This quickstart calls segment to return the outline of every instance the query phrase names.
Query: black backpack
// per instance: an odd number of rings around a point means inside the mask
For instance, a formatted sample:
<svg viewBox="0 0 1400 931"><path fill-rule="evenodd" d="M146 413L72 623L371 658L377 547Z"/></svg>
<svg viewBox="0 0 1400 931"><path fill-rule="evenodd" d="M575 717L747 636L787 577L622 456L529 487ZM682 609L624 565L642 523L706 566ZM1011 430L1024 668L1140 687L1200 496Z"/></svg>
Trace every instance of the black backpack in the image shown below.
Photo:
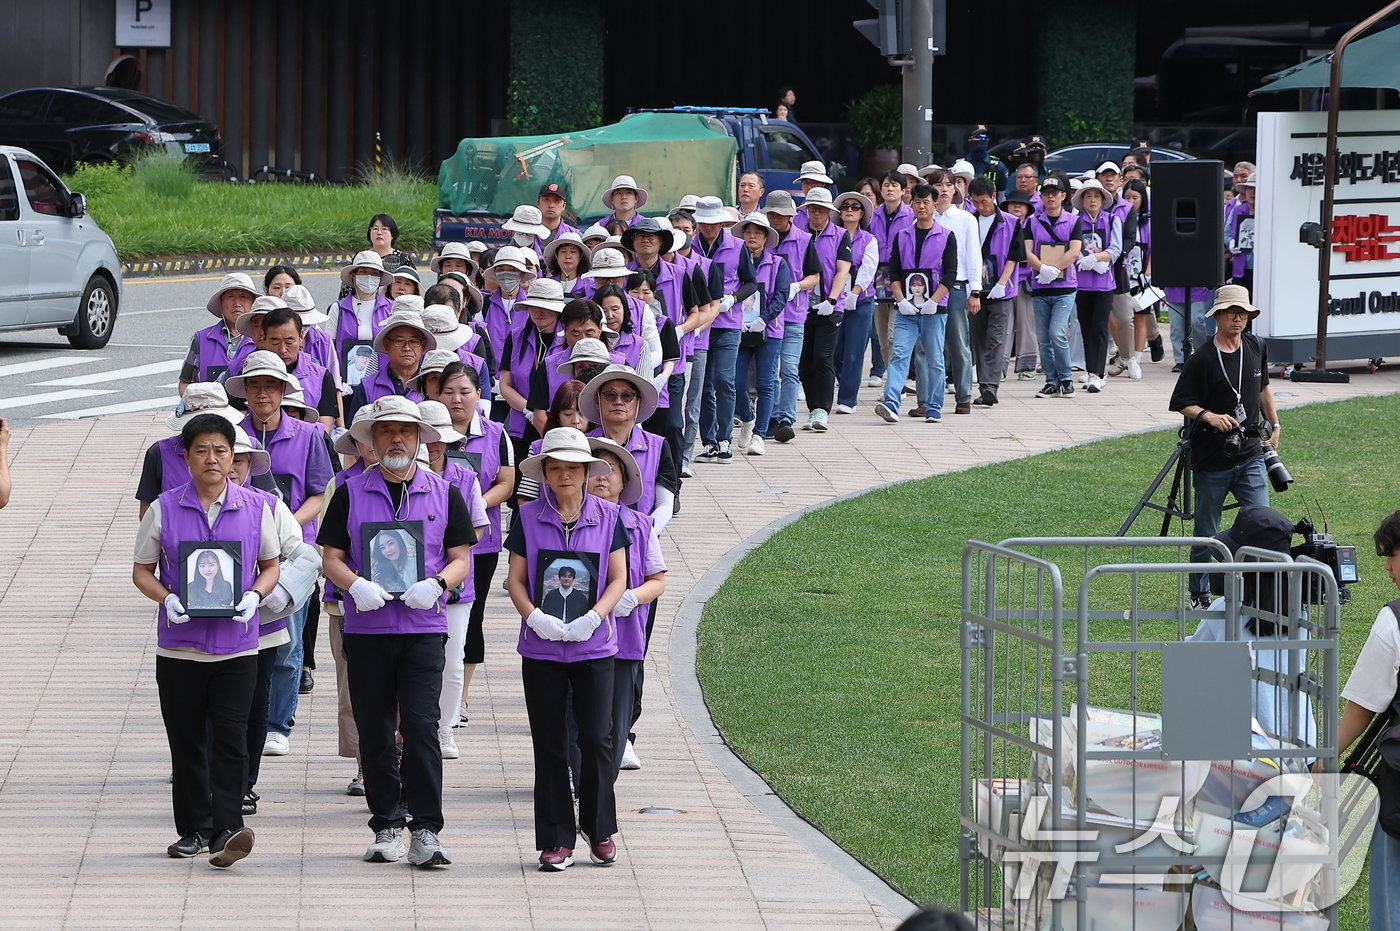
<svg viewBox="0 0 1400 931"><path fill-rule="evenodd" d="M1400 838L1400 681L1397 681L1397 690L1388 709L1375 715L1343 764L1342 771L1355 773L1364 776L1376 785L1379 793L1379 822L1381 829L1393 837ZM1400 625L1400 598L1388 603L1393 615Z"/></svg>

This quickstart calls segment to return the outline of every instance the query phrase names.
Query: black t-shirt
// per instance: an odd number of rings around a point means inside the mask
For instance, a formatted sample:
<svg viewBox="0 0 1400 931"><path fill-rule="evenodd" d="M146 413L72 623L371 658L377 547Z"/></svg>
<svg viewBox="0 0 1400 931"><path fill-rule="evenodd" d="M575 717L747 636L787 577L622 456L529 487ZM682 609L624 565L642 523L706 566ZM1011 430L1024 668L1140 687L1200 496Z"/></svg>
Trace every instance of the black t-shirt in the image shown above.
<svg viewBox="0 0 1400 931"><path fill-rule="evenodd" d="M335 490L320 525L316 543L349 552L352 546L348 525L349 515L349 494L343 484ZM457 546L472 545L477 541L467 504L456 486L450 486L448 490L448 511L443 543L445 550ZM385 484L396 507L402 502L403 483L388 480L386 476Z"/></svg>
<svg viewBox="0 0 1400 931"><path fill-rule="evenodd" d="M1233 415L1236 405L1236 386L1240 386L1242 364L1243 384L1239 389L1239 402L1245 409L1244 425L1253 425L1259 421L1260 393L1269 383L1266 344L1253 334L1242 334L1241 349L1233 352L1222 352L1213 340L1202 349L1195 352L1184 365L1170 400L1169 410L1179 411L1188 406L1200 406L1213 413ZM1202 471L1218 471L1230 468L1261 453L1261 438L1245 436L1241 445L1241 455L1232 458L1225 454L1224 441L1227 434L1201 422L1192 439L1193 468Z"/></svg>

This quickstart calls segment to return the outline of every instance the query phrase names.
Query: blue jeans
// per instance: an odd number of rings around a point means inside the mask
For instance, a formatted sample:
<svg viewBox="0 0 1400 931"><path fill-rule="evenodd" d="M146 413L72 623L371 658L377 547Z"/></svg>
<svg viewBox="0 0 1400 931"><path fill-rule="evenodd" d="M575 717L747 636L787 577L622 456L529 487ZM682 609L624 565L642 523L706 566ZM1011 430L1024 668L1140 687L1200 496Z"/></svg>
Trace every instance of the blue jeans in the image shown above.
<svg viewBox="0 0 1400 931"><path fill-rule="evenodd" d="M958 283L949 291L947 304L946 357L947 374L953 383L956 403L970 403L972 395L973 368L971 350L967 285ZM943 391L945 386L941 383L934 386L930 393Z"/></svg>
<svg viewBox="0 0 1400 931"><path fill-rule="evenodd" d="M1172 345L1174 349L1174 359L1177 364L1185 362L1184 341L1187 334L1187 317L1189 313L1190 336L1194 352L1203 349L1215 333L1215 320L1204 316L1213 301L1207 299L1180 304L1172 303L1168 307Z"/></svg>
<svg viewBox="0 0 1400 931"><path fill-rule="evenodd" d="M1268 505L1267 475L1263 457L1259 455L1226 469L1214 471L1193 470L1194 492L1194 536L1211 537L1219 531L1224 500L1227 493L1232 493L1239 505ZM1194 595L1208 592L1208 575L1200 573L1191 573L1189 586ZM1192 547L1191 562L1212 562L1211 551L1203 547ZM1204 426L1198 429L1212 429Z"/></svg>
<svg viewBox="0 0 1400 931"><path fill-rule="evenodd" d="M735 411L738 419L745 422L755 421L754 435L764 436L767 432L775 401L777 368L783 340L769 337L760 346L753 348L739 348L736 369ZM748 387L748 371L751 360L757 371L757 396L756 413L751 406Z"/></svg>
<svg viewBox="0 0 1400 931"><path fill-rule="evenodd" d="M881 349L879 337L873 327L869 336L871 365L870 374L874 377L882 377L886 369L886 362Z"/></svg>
<svg viewBox="0 0 1400 931"><path fill-rule="evenodd" d="M805 331L805 323L797 323L787 322L785 326L785 333L781 344L780 355L778 396L773 418L775 422L795 423L797 419L797 394L800 383L799 370Z"/></svg>
<svg viewBox="0 0 1400 931"><path fill-rule="evenodd" d="M1070 348L1067 333L1067 328L1075 309L1075 292L1071 291L1062 295L1043 296L1034 293L1032 298L1041 358L1041 367L1049 384L1057 384L1071 380Z"/></svg>
<svg viewBox="0 0 1400 931"><path fill-rule="evenodd" d="M304 605L287 617L287 629L291 637L290 641L276 648L269 685L268 729L277 731L285 735L290 735L291 722L297 711L304 648L303 633L309 605Z"/></svg>
<svg viewBox="0 0 1400 931"><path fill-rule="evenodd" d="M703 443L707 446L723 441L728 442L732 436L735 401L735 376L740 332L736 329L711 329L705 393L700 416L700 432Z"/></svg>
<svg viewBox="0 0 1400 931"><path fill-rule="evenodd" d="M1378 824L1374 829L1370 852L1369 879L1369 914L1371 931L1393 931L1400 928L1400 840L1384 832Z"/></svg>
<svg viewBox="0 0 1400 931"><path fill-rule="evenodd" d="M928 397L916 399L926 408L926 415L940 414L944 397L944 343L949 318L945 313L908 315L897 314L892 318L891 357L888 362L886 383L883 403L898 413L904 385L916 343L921 344L928 364L929 380L933 387Z"/></svg>
<svg viewBox="0 0 1400 931"><path fill-rule="evenodd" d="M692 462L699 426L699 422L708 364L708 349L696 349L689 360L685 374L684 419L682 446L682 466L687 466Z"/></svg>
<svg viewBox="0 0 1400 931"><path fill-rule="evenodd" d="M837 335L836 360L838 383L837 403L853 407L858 401L858 389L862 386L865 351L870 342L874 309L874 298L862 295L853 308L846 311L844 322Z"/></svg>

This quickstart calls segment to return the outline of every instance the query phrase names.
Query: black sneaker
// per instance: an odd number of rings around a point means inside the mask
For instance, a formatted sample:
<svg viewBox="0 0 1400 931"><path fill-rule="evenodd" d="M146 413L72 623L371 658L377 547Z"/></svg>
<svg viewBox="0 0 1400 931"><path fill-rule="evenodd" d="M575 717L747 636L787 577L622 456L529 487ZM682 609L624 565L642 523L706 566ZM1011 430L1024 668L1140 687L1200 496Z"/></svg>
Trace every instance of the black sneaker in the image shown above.
<svg viewBox="0 0 1400 931"><path fill-rule="evenodd" d="M719 448L717 444L706 446L704 450L695 457L696 461L701 462L712 463L717 460L719 453Z"/></svg>
<svg viewBox="0 0 1400 931"><path fill-rule="evenodd" d="M308 694L312 692L314 688L314 677L310 669L302 668L299 686L299 694Z"/></svg>
<svg viewBox="0 0 1400 931"><path fill-rule="evenodd" d="M1075 392L1073 381L1064 381L1060 383L1059 393L1059 397L1064 398L1069 398L1073 396Z"/></svg>
<svg viewBox="0 0 1400 931"><path fill-rule="evenodd" d="M996 393L991 389L983 389L979 397L974 399L971 403L975 406L984 406L988 407L996 405L999 400Z"/></svg>
<svg viewBox="0 0 1400 931"><path fill-rule="evenodd" d="M185 835L167 847L167 854L173 858L191 858L208 848L208 840L200 831Z"/></svg>
<svg viewBox="0 0 1400 931"><path fill-rule="evenodd" d="M718 445L716 456L714 461L721 464L730 464L733 460L733 456L730 447L730 441L720 441Z"/></svg>
<svg viewBox="0 0 1400 931"><path fill-rule="evenodd" d="M209 861L212 866L219 868L226 868L247 856L254 847L254 834L251 829L243 827L236 830L227 829L219 833L209 846Z"/></svg>
<svg viewBox="0 0 1400 931"><path fill-rule="evenodd" d="M1184 365L1180 362L1174 364L1171 370L1172 373L1178 373L1182 372Z"/></svg>
<svg viewBox="0 0 1400 931"><path fill-rule="evenodd" d="M1191 606L1193 610L1208 610L1213 600L1212 595L1205 593L1197 593L1192 595L1192 602Z"/></svg>
<svg viewBox="0 0 1400 931"><path fill-rule="evenodd" d="M784 443L790 442L795 436L795 432L791 423L784 421L779 423L774 433L774 438L777 442Z"/></svg>
<svg viewBox="0 0 1400 931"><path fill-rule="evenodd" d="M1047 398L1053 398L1060 396L1060 389L1058 385L1054 383L1047 383L1036 393L1036 397Z"/></svg>
<svg viewBox="0 0 1400 931"><path fill-rule="evenodd" d="M261 797L254 791L250 789L245 792L241 807L241 814L247 816L256 814L258 810L258 803Z"/></svg>
<svg viewBox="0 0 1400 931"><path fill-rule="evenodd" d="M1162 337L1159 335L1147 341L1150 351L1150 358L1152 362L1160 362L1164 357L1164 345Z"/></svg>

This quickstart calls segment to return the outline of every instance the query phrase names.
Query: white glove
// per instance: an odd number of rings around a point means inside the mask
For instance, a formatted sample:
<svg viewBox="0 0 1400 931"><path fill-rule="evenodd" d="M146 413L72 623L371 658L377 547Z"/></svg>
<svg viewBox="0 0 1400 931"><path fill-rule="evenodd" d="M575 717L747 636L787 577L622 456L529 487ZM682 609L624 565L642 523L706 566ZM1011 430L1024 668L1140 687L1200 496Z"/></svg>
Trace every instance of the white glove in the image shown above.
<svg viewBox="0 0 1400 931"><path fill-rule="evenodd" d="M1037 278L1040 284L1047 285L1055 281L1060 275L1060 270L1049 264L1046 263L1042 265L1037 274Z"/></svg>
<svg viewBox="0 0 1400 931"><path fill-rule="evenodd" d="M359 577L352 584L349 589L349 593L354 600L357 611L366 612L383 608L386 603L393 599L390 593L380 585L365 578Z"/></svg>
<svg viewBox="0 0 1400 931"><path fill-rule="evenodd" d="M913 305L908 299L897 301L896 308L901 315L911 316L919 313L918 308Z"/></svg>
<svg viewBox="0 0 1400 931"><path fill-rule="evenodd" d="M581 642L589 640L593 634L602 623L602 618L596 611L590 610L565 626L564 640L576 642Z"/></svg>
<svg viewBox="0 0 1400 931"><path fill-rule="evenodd" d="M422 610L432 608L445 592L437 582L430 578L420 580L414 583L400 596L400 600L411 608Z"/></svg>
<svg viewBox="0 0 1400 931"><path fill-rule="evenodd" d="M639 604L638 600L634 591L630 588L625 590L614 610L614 614L618 616L626 616L631 614L638 608Z"/></svg>
<svg viewBox="0 0 1400 931"><path fill-rule="evenodd" d="M256 615L262 599L258 592L250 589L238 603L234 619L241 623L246 624L253 620Z"/></svg>
<svg viewBox="0 0 1400 931"><path fill-rule="evenodd" d="M787 301L790 302L794 300L801 291L800 283L796 282L792 282L789 287Z"/></svg>
<svg viewBox="0 0 1400 931"><path fill-rule="evenodd" d="M1081 271L1089 271L1097 262L1093 254L1080 256L1076 263L1076 267Z"/></svg>
<svg viewBox="0 0 1400 931"><path fill-rule="evenodd" d="M746 320L743 324L743 332L752 333L765 332L767 325L760 315L750 320Z"/></svg>
<svg viewBox="0 0 1400 931"><path fill-rule="evenodd" d="M291 594L279 583L268 596L262 600L262 606L275 614L279 614L286 610L291 604Z"/></svg>
<svg viewBox="0 0 1400 931"><path fill-rule="evenodd" d="M810 308L820 316L828 316L834 314L836 308L830 299L825 299L814 305Z"/></svg>
<svg viewBox="0 0 1400 931"><path fill-rule="evenodd" d="M187 623L190 619L181 601L177 595L172 592L167 595L163 601L166 611L167 619L173 623L180 624Z"/></svg>
<svg viewBox="0 0 1400 931"><path fill-rule="evenodd" d="M525 619L526 625L541 639L553 641L561 641L566 639L568 628L560 619L541 610L536 608Z"/></svg>
<svg viewBox="0 0 1400 931"><path fill-rule="evenodd" d="M720 300L721 313L730 310L733 306L735 302L733 295L724 295Z"/></svg>
<svg viewBox="0 0 1400 931"><path fill-rule="evenodd" d="M1096 274L1105 274L1109 272L1111 263L1099 261L1101 262L1095 262L1092 269Z"/></svg>
<svg viewBox="0 0 1400 931"><path fill-rule="evenodd" d="M1006 288L1001 282L997 282L987 293L985 298L989 301L995 301L1005 299L1006 295Z"/></svg>
<svg viewBox="0 0 1400 931"><path fill-rule="evenodd" d="M1230 254L1235 255L1241 254L1242 250L1239 248L1236 240L1232 238L1228 242L1227 247Z"/></svg>

